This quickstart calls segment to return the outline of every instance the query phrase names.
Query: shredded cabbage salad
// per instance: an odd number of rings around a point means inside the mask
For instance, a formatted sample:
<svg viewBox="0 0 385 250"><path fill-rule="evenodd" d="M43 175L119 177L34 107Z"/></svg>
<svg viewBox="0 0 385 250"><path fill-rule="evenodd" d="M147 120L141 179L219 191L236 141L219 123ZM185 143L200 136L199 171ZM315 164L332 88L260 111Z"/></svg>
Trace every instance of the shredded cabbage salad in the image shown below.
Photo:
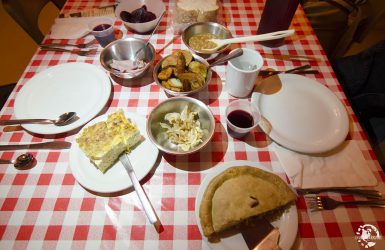
<svg viewBox="0 0 385 250"><path fill-rule="evenodd" d="M174 112L165 114L164 120L168 122L166 123L160 122L160 126L166 130L166 134L168 138L171 142L175 144L184 151L187 151L193 148L202 142L204 132L201 128L201 124L197 118L197 112L191 112L186 104L181 113Z"/></svg>

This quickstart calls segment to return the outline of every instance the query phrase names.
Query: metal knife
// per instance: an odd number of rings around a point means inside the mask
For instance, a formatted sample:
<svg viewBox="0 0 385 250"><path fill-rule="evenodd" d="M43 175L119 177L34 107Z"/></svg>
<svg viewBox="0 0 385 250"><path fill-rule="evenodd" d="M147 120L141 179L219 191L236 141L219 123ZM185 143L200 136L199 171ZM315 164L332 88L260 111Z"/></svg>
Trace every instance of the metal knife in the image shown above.
<svg viewBox="0 0 385 250"><path fill-rule="evenodd" d="M144 210L148 219L149 219L150 223L154 225L158 232L159 232L160 228L160 222L147 196L137 178L132 166L130 162L127 154L123 153L119 158L120 162L122 163L126 170L130 178L134 188L136 192Z"/></svg>
<svg viewBox="0 0 385 250"><path fill-rule="evenodd" d="M70 142L62 141L50 141L52 142L47 142L30 144L4 145L0 145L0 151L11 150L33 149L67 149L71 147L71 143Z"/></svg>
<svg viewBox="0 0 385 250"><path fill-rule="evenodd" d="M348 194L362 196L368 198L377 199L381 199L382 195L379 191L370 189L349 188L343 188L345 187L340 188L334 187L336 188L331 187L333 188L310 188L306 189L296 188L296 192L300 195L313 194L318 194L324 192L332 192Z"/></svg>

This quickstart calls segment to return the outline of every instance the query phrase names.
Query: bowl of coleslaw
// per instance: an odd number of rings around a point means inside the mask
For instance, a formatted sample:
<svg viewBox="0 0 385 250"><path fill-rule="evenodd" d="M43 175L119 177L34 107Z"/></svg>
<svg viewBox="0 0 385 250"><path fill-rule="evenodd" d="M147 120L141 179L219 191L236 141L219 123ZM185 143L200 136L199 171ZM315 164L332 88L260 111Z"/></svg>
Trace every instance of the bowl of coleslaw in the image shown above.
<svg viewBox="0 0 385 250"><path fill-rule="evenodd" d="M205 147L212 138L215 128L215 121L212 113L208 106L201 101L190 97L182 96L184 97L172 97L158 104L149 114L147 122L147 132L151 141L161 150L166 153L177 155L184 155L193 153L198 151Z"/></svg>

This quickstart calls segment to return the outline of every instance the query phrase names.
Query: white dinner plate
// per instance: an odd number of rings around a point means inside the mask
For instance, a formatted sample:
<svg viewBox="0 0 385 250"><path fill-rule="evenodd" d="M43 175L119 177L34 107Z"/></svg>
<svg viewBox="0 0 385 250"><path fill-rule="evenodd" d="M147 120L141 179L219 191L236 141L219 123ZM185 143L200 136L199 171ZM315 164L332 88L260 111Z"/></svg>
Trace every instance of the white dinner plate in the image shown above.
<svg viewBox="0 0 385 250"><path fill-rule="evenodd" d="M234 166L245 166L245 165L262 169L263 170L271 172L267 169L263 167L258 165L258 163L247 161L233 161L229 162L223 163L216 167L211 170L206 176L202 182L199 188L195 204L195 214L198 226L203 238L208 245L212 249L228 249L247 250L248 248L241 234L239 233L235 235L225 238L221 238L220 242L214 243L209 242L207 238L203 235L203 231L201 225L199 215L199 210L201 202L204 192L212 179L227 169ZM298 226L298 219L297 210L295 205L292 205L288 211L284 212L280 219L273 222L272 225L279 229L280 234L279 245L280 249L289 250L293 244L296 238Z"/></svg>
<svg viewBox="0 0 385 250"><path fill-rule="evenodd" d="M79 62L74 62L57 65L49 68L37 74L33 77L22 87L15 100L15 115L17 119L36 118L42 118L55 119L60 115L66 112L76 112L79 119L73 123L65 126L56 126L52 124L26 124L22 125L25 129L34 133L43 134L56 134L70 131L85 124L99 113L108 101L111 91L111 84L109 78L105 72L99 68L91 64Z"/></svg>
<svg viewBox="0 0 385 250"><path fill-rule="evenodd" d="M70 167L75 178L81 185L90 190L103 193L109 193L121 191L131 187L132 183L123 165L118 161L104 174L91 163L89 159L79 147L75 139L73 140L70 152ZM140 132L144 139L134 150L128 154L131 163L134 169L136 175L139 180L143 179L150 171L156 162L159 152L157 148L148 137L146 130L146 119L134 113L125 112L126 117L136 124ZM98 117L97 117L88 123L75 137L81 134L84 128L92 125L98 122L107 120L108 113Z"/></svg>
<svg viewBox="0 0 385 250"><path fill-rule="evenodd" d="M267 125L261 122L260 126L270 137L274 141L285 147L299 152L308 153L319 153L328 151L340 145L345 139L349 130L349 124L347 112L344 106L333 92L319 82L303 76L292 74L278 74L275 79L281 81L281 89L277 92L270 94L259 94L252 97L255 97L262 115L271 125Z"/></svg>

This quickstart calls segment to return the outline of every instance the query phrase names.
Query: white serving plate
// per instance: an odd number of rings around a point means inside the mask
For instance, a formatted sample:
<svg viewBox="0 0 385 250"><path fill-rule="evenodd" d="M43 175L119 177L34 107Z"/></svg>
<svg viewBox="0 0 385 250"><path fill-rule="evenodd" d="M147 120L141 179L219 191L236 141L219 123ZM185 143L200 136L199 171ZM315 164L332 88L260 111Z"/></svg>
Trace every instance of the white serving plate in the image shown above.
<svg viewBox="0 0 385 250"><path fill-rule="evenodd" d="M349 130L349 122L347 113L345 107L333 92L319 82L303 76L292 74L281 74L274 76L276 81L280 81L281 89L275 93L263 94L253 94L253 100L258 106L262 115L268 122L259 125L271 139L281 145L292 150L305 153L320 153L328 151L340 145L345 139Z"/></svg>
<svg viewBox="0 0 385 250"><path fill-rule="evenodd" d="M60 115L66 112L76 112L79 119L73 123L63 126L56 126L52 124L22 124L25 129L34 133L50 135L67 132L80 127L97 115L103 108L109 99L111 91L111 84L109 78L105 72L99 68L91 64L78 62L59 64L49 68L37 74L33 77L22 87L15 100L15 113L16 119L41 118L55 119Z"/></svg>
<svg viewBox="0 0 385 250"><path fill-rule="evenodd" d="M89 159L79 147L75 139L73 140L70 152L70 167L75 178L81 185L90 190L103 193L111 193L121 191L132 187L132 183L123 165L118 161L104 174L100 171L91 163ZM141 134L144 138L144 141L142 142L133 150L128 155L136 175L139 180L143 179L150 171L156 162L159 152L157 148L148 137L146 131L146 119L134 113L125 112L126 117L136 124ZM107 120L109 114L105 114L90 121L75 137L81 134L84 129L85 128L98 122Z"/></svg>

